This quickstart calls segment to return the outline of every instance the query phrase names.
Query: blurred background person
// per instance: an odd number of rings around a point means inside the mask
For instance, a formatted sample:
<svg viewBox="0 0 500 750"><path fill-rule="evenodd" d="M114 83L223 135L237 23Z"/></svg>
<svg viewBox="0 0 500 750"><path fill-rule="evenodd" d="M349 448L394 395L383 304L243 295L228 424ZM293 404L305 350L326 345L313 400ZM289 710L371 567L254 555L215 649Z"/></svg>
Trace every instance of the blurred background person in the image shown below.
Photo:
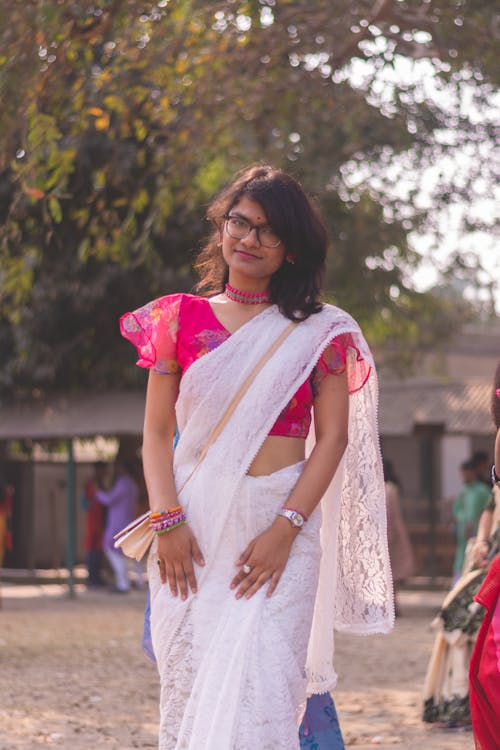
<svg viewBox="0 0 500 750"><path fill-rule="evenodd" d="M86 482L81 498L81 506L85 513L84 549L86 554L86 563L88 574L87 583L88 587L99 587L105 585L102 576L103 548L103 539L106 513L104 505L97 498L97 491L99 487L105 487L107 467L103 461L96 461L93 466L93 474Z"/></svg>
<svg viewBox="0 0 500 750"><path fill-rule="evenodd" d="M469 460L462 463L460 467L463 481L463 485L454 503L453 512L456 528L456 549L453 570L453 583L455 584L461 576L463 571L467 544L469 540L476 535L480 517L490 498L491 492L490 488L477 478L475 467L473 461Z"/></svg>
<svg viewBox="0 0 500 750"><path fill-rule="evenodd" d="M12 551L13 548L11 526L10 527L13 508L13 503L14 491L12 486L8 485L0 472L0 576L1 574L6 551ZM1 589L0 586L0 608L2 604Z"/></svg>
<svg viewBox="0 0 500 750"><path fill-rule="evenodd" d="M115 578L115 585L112 590L118 593L127 593L131 587L128 571L127 559L120 549L114 549L114 535L134 519L139 501L139 487L135 478L134 465L132 461L117 457L115 464L114 480L110 490L106 491L102 488L97 489L96 494L97 499L108 509L103 541L105 554L112 568Z"/></svg>
<svg viewBox="0 0 500 750"><path fill-rule="evenodd" d="M413 552L409 536L402 513L400 500L401 484L394 470L392 462L387 459L383 459L383 466L386 495L387 528L389 552L393 578L394 588L395 610L396 616L400 616L401 612L398 602L397 594L398 588L404 580L413 575L415 566Z"/></svg>
<svg viewBox="0 0 500 750"><path fill-rule="evenodd" d="M137 517L149 511L149 500L143 471L142 460L136 458L133 464L133 470L134 478L138 486L138 503L133 517ZM132 581L132 585L138 589L145 589L147 582L147 558L145 557L141 560L133 560L133 568L135 573L135 577Z"/></svg>
<svg viewBox="0 0 500 750"><path fill-rule="evenodd" d="M471 707L476 699L478 715L485 711L480 688L472 692L469 701L469 667L478 632L484 617L484 609L474 601L480 589L480 599L491 611L492 598L481 596L484 591L483 582L492 562L497 566L500 549L500 490L496 485L479 520L476 538L472 547L472 569L466 570L444 601L441 609L433 624L438 630L425 681L423 720L445 728L467 726L471 725ZM477 676L480 657L475 655L470 674L475 676L474 686L478 684ZM500 425L500 404L493 406L497 429ZM498 750L500 743L479 745L484 750ZM500 439L497 431L496 454L500 461ZM500 387L500 365L495 376L496 387ZM497 688L497 705L500 705L500 699ZM472 469L465 468L467 478ZM498 714L495 720L498 726ZM497 685L499 681L497 669Z"/></svg>
<svg viewBox="0 0 500 750"><path fill-rule="evenodd" d="M485 451L480 450L474 452L470 460L472 464L477 480L481 482L491 489L492 485L491 478L491 456Z"/></svg>
<svg viewBox="0 0 500 750"><path fill-rule="evenodd" d="M484 610L474 603L474 597L478 591L485 576L487 568L500 549L500 492L497 491L481 516L477 540L473 547L474 563L473 569L462 576L445 599L433 625L438 631L425 679L423 720L443 728L469 726L471 722L469 699L468 671L472 652L479 628L483 619Z"/></svg>
<svg viewBox="0 0 500 750"><path fill-rule="evenodd" d="M500 535L498 518L500 514L500 362L496 369L492 402L492 412L496 428L495 461L491 474L494 486L495 513L497 517L496 541L488 549L480 536L481 526L478 535L478 552L481 556L483 566L489 569L482 586L474 598L486 611L472 656L470 672L470 698L471 714L476 750L497 750L500 746L500 556Z"/></svg>

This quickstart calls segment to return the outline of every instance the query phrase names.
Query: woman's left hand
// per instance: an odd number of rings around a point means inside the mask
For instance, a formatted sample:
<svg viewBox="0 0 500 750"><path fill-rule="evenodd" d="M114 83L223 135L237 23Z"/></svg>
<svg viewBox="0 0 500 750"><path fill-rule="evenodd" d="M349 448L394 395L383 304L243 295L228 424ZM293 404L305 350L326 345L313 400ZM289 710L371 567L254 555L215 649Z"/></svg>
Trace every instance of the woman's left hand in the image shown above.
<svg viewBox="0 0 500 750"><path fill-rule="evenodd" d="M237 588L236 597L238 599L244 596L248 599L260 589L266 582L271 581L266 596L270 597L276 588L288 560L292 544L299 531L293 528L288 520L282 517L278 517L271 527L252 540L236 562L240 569L229 585L231 589Z"/></svg>

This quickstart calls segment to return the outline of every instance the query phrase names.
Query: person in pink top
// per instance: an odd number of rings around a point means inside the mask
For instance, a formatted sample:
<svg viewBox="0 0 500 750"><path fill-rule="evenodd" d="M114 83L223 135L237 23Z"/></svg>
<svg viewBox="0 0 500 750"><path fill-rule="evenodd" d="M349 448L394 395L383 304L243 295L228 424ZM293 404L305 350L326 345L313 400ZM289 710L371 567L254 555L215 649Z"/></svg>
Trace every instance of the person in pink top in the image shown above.
<svg viewBox="0 0 500 750"><path fill-rule="evenodd" d="M143 444L143 462L151 509L150 523L155 535L148 560L152 642L161 680L159 750L300 749L299 726L307 695L328 693L336 684L333 657L333 627L360 633L388 631L394 616L387 546L384 486L377 431L377 386L373 358L357 324L347 312L321 301L320 288L327 250L327 234L317 211L295 178L270 166L260 165L244 169L214 200L207 211L213 229L197 261L202 296L171 293L121 317L121 333L137 347L140 367L149 368ZM181 435L173 451L175 427Z"/></svg>
<svg viewBox="0 0 500 750"><path fill-rule="evenodd" d="M10 485L4 482L1 472L0 474L0 575L3 564L5 553L8 551L12 551L13 547L11 525L11 519L13 511L14 488ZM0 609L2 605L1 587L0 589Z"/></svg>

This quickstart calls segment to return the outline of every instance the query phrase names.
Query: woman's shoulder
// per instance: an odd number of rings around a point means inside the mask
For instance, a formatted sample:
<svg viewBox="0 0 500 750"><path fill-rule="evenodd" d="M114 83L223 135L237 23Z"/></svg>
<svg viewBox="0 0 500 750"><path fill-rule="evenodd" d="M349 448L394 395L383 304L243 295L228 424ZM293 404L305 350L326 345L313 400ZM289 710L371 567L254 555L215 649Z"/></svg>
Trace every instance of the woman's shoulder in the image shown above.
<svg viewBox="0 0 500 750"><path fill-rule="evenodd" d="M318 312L311 315L304 321L308 326L313 328L317 325L326 330L328 338L332 339L343 334L351 334L362 341L363 337L361 329L354 317L344 310L334 305L327 303L323 303L321 308Z"/></svg>
<svg viewBox="0 0 500 750"><path fill-rule="evenodd" d="M360 332L361 330L359 325L355 319L351 314L339 307L329 303L323 303L322 309L318 314L328 318L333 322L335 322L343 326L348 326L354 332Z"/></svg>
<svg viewBox="0 0 500 750"><path fill-rule="evenodd" d="M187 303L188 305L193 300L200 299L195 295L188 293L181 292L179 293L170 293L153 299L143 305L143 307L163 308L180 307Z"/></svg>
<svg viewBox="0 0 500 750"><path fill-rule="evenodd" d="M186 308L198 308L206 306L208 302L208 298L190 293L183 293L168 294L151 301L149 304L158 307L175 307L180 310Z"/></svg>
<svg viewBox="0 0 500 750"><path fill-rule="evenodd" d="M207 298L200 297L189 293L171 293L157 297L145 303L136 310L131 313L126 313L124 317L131 315L145 317L151 316L155 322L159 322L163 319L170 319L179 317L182 309L196 307L207 304Z"/></svg>

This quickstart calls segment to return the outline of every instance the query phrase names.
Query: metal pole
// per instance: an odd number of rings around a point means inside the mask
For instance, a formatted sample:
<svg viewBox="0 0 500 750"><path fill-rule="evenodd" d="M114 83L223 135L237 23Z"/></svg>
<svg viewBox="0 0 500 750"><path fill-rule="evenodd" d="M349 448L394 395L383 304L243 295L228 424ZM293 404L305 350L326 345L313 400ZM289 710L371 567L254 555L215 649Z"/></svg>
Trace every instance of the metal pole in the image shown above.
<svg viewBox="0 0 500 750"><path fill-rule="evenodd" d="M436 534L437 514L434 475L435 471L434 440L431 434L421 436L421 462L422 482L427 502L429 529L429 547L428 568L431 578L434 579L437 573L436 546Z"/></svg>
<svg viewBox="0 0 500 750"><path fill-rule="evenodd" d="M73 440L68 438L67 445L67 534L66 557L66 564L68 571L68 578L69 594L70 598L74 598L75 594L74 581L75 548L76 535L75 522L75 468L74 461Z"/></svg>

